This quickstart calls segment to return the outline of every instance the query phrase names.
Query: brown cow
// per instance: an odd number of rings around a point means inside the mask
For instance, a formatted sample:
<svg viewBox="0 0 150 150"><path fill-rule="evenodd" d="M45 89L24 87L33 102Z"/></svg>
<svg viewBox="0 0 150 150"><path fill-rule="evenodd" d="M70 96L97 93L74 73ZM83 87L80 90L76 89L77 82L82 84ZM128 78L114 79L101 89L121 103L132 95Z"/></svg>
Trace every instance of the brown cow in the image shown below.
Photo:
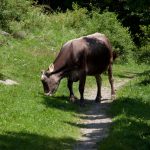
<svg viewBox="0 0 150 150"><path fill-rule="evenodd" d="M87 36L83 36L83 37L71 40L64 44L54 62L49 67L47 71L42 71L41 81L42 81L44 89L45 94L49 96L51 96L57 89L62 78L67 77L68 79L68 86L70 93L70 100L73 101L76 99L73 92L73 87L72 89L73 82L79 81L80 101L82 105L84 102L84 90L86 78L87 75L94 76L95 76L97 85L97 95L95 100L96 102L100 102L101 98L101 76L100 76L104 71L108 70L109 81L111 86L111 94L113 98L115 96L115 92L113 84L112 69L113 58L113 54L110 42L109 41L105 35L100 33L96 33Z"/></svg>

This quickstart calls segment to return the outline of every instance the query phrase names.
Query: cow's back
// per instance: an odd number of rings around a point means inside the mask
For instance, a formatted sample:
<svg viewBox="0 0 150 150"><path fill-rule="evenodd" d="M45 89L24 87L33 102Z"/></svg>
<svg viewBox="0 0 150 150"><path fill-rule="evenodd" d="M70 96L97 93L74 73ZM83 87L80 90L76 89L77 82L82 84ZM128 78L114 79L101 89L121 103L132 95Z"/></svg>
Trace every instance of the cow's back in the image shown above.
<svg viewBox="0 0 150 150"><path fill-rule="evenodd" d="M87 75L91 75L100 74L105 70L106 70L108 66L112 60L112 55L111 46L107 38L104 34L97 33L82 37L75 39L71 40L64 44L59 54L55 60L54 62L55 66L55 70L59 70L62 68L67 68L67 70L71 70L74 71L74 69L80 72L84 70L85 71Z"/></svg>
<svg viewBox="0 0 150 150"><path fill-rule="evenodd" d="M75 57L77 59L79 59L80 69L85 69L87 75L93 75L102 73L105 69L106 70L111 61L112 57L111 45L110 44L108 40L104 34L96 33L94 34L82 37L72 41L73 47L72 49Z"/></svg>

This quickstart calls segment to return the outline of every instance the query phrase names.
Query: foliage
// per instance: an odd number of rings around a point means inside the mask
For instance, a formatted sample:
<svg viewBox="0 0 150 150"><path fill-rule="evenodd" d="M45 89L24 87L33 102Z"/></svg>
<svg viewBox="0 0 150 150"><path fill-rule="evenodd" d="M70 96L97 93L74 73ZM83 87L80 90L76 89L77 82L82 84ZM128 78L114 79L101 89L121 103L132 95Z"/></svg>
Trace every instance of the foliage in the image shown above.
<svg viewBox="0 0 150 150"><path fill-rule="evenodd" d="M91 13L86 10L88 9L78 7L77 5L74 5L74 9L73 11L67 10L67 12L65 13L55 13L55 15L51 15L50 18L52 22L50 23L53 28L53 31L56 27L57 29L56 33L57 33L59 29L63 34L62 40L66 35L69 30L71 35L72 33L74 37L79 37L85 35L91 34L97 32L104 33L110 40L112 44L114 50L118 52L120 56L119 59L123 62L128 61L128 59L132 56L132 52L135 48L135 46L131 39L130 34L127 28L123 28L121 24L117 19L117 15L113 13L109 12L100 13L99 10L93 11Z"/></svg>
<svg viewBox="0 0 150 150"><path fill-rule="evenodd" d="M26 1L24 5L20 0L14 0L10 2L6 0L2 7L2 14L7 11L6 15L2 15L3 19L1 20L7 20L7 22L1 22L2 28L10 31L13 33L24 30L29 34L32 33L36 33L41 31L46 33L49 30L51 37L56 35L60 37L59 39L52 38L51 43L56 43L52 46L60 49L59 45L70 39L73 38L78 37L96 32L100 32L106 34L109 38L113 45L113 49L117 51L120 55L120 60L127 61L131 57L133 49L135 48L127 28L123 28L121 24L117 19L117 15L113 13L107 12L100 13L99 9L95 11L94 10L90 13L86 8L80 8L77 4L73 4L73 11L67 9L66 13L55 12L54 14L44 15L41 8L37 7L31 6L31 1ZM68 30L72 32L68 38ZM19 11L14 11L17 9Z"/></svg>
<svg viewBox="0 0 150 150"><path fill-rule="evenodd" d="M132 9L135 9L134 11L139 11L140 10L140 11L143 11L144 12L148 10L150 5L150 1L149 0L136 0L135 2L134 0L126 0L128 4ZM136 8L136 9L135 8ZM143 10L144 9L144 10Z"/></svg>
<svg viewBox="0 0 150 150"><path fill-rule="evenodd" d="M31 2L33 1L29 0L10 0L12 1L8 0L1 0L0 5L0 28L2 28L6 30L9 30L9 23L12 21L18 21L18 22L22 20L24 16L28 13L30 6L31 8Z"/></svg>
<svg viewBox="0 0 150 150"><path fill-rule="evenodd" d="M122 22L123 26L128 27L132 35L132 37L136 45L141 46L141 43L140 36L147 38L147 36L140 28L141 25L148 26L150 21L150 11L149 7L150 5L150 1L144 0L114 0L116 1L112 0L86 0L86 2L83 0L67 0L63 1L57 0L38 0L39 5L40 4L49 5L54 11L58 8L62 9L61 10L65 11L68 9L73 9L72 6L72 2L76 3L82 7L86 7L87 9L91 11L91 6L95 6L103 11L108 10L108 11L117 13L118 17L118 19Z"/></svg>
<svg viewBox="0 0 150 150"><path fill-rule="evenodd" d="M146 36L141 36L139 37L141 42L141 46L148 45L150 42L150 25L146 26L145 25L141 25L140 28L145 35Z"/></svg>
<svg viewBox="0 0 150 150"><path fill-rule="evenodd" d="M150 64L150 44L148 44L144 46L139 49L138 60L141 64L142 63Z"/></svg>
<svg viewBox="0 0 150 150"><path fill-rule="evenodd" d="M136 51L135 52L136 55L134 56L137 58L137 62L139 63L143 63L150 64L150 26L141 26L141 30L145 33L145 36L141 36L139 37L141 42L141 47L138 47L140 48Z"/></svg>
<svg viewBox="0 0 150 150"><path fill-rule="evenodd" d="M123 61L127 61L132 55L132 52L135 48L134 44L131 39L130 34L127 28L123 28L121 24L117 19L117 15L113 13L109 12L105 12L100 14L98 11L93 11L92 14L92 18L88 23L88 31L92 33L97 31L106 34L109 38L112 44L114 50L118 52L120 58L119 59Z"/></svg>

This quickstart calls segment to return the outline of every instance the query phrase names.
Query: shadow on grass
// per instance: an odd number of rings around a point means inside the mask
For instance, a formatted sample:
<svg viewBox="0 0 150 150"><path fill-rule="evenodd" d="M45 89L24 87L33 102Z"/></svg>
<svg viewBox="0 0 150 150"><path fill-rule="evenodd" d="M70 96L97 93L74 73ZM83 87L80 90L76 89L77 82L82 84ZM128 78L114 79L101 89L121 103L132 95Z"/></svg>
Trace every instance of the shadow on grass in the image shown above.
<svg viewBox="0 0 150 150"><path fill-rule="evenodd" d="M85 108L82 108L81 110L80 103L79 105L79 100L76 100L74 103L69 101L69 98L66 96L54 96L50 97L48 96L42 95L44 102L43 100L43 104L50 108L53 108L65 111L76 112L76 113L80 113L80 111Z"/></svg>
<svg viewBox="0 0 150 150"><path fill-rule="evenodd" d="M125 72L124 74L120 73L122 74L116 74L117 77L122 78L127 78L131 79L135 77L136 75L137 77L137 73L129 72Z"/></svg>
<svg viewBox="0 0 150 150"><path fill-rule="evenodd" d="M111 129L109 137L105 139L104 140L103 142L99 144L99 149L103 150L106 149L116 149L127 150L125 149L132 150L136 150L134 149L141 150L149 150L150 148L150 126L149 122L150 118L150 104L149 100L145 99L144 95L140 94L142 93L147 95L148 94L146 85L147 86L150 82L149 77L150 73L150 69L141 73L137 73L138 80L137 81L133 86L133 92L137 92L137 94L133 94L133 96L131 92L125 91L128 93L123 93L128 96L124 96L118 98L118 99L111 104L111 108L109 112L109 113L115 117L114 124Z"/></svg>
<svg viewBox="0 0 150 150"><path fill-rule="evenodd" d="M150 75L150 70L145 70L147 71L143 71L142 73L135 72L131 72L127 71L123 73L118 73L114 75L117 76L120 78L127 78L132 79L132 78L141 76Z"/></svg>
<svg viewBox="0 0 150 150"><path fill-rule="evenodd" d="M150 77L144 80L139 83L140 86L146 86L150 84Z"/></svg>
<svg viewBox="0 0 150 150"><path fill-rule="evenodd" d="M125 114L130 117L134 117L143 119L148 120L150 119L150 113L149 108L150 110L150 104L148 103L144 103L142 100L142 98L135 98L137 99L133 98L126 97L122 97L116 101L115 100L112 104L113 110L109 112L115 116L119 114Z"/></svg>
<svg viewBox="0 0 150 150"><path fill-rule="evenodd" d="M150 70L146 70L148 71L144 71L144 72L139 74L140 77L144 77L144 79L140 82L137 84L140 86L146 86L150 84Z"/></svg>
<svg viewBox="0 0 150 150"><path fill-rule="evenodd" d="M141 120L136 119L131 117L132 118L128 117L123 116L125 117L121 117L115 120L114 125L112 128L112 130L110 133L109 137L105 139L104 140L99 146L99 150L115 149L118 150L139 150L149 150L150 148L150 126L146 123Z"/></svg>
<svg viewBox="0 0 150 150"><path fill-rule="evenodd" d="M150 103L144 103L144 100L141 98L137 98L121 97L112 103L111 109L109 113L114 116L115 116L115 119L111 128L111 130L108 137L101 143L99 143L99 149L104 150L110 149L123 150L127 150L125 149L132 150L149 150L150 148L150 124L148 123L150 119Z"/></svg>
<svg viewBox="0 0 150 150"><path fill-rule="evenodd" d="M44 103L47 107L54 108L66 111L75 111L75 106L72 105L72 103L70 103L67 96L56 96L58 97L54 96L51 96L51 97L43 95L42 95L44 102L43 100L43 105Z"/></svg>
<svg viewBox="0 0 150 150"><path fill-rule="evenodd" d="M5 80L9 78L9 77L1 73L0 74L0 80Z"/></svg>
<svg viewBox="0 0 150 150"><path fill-rule="evenodd" d="M73 111L77 113L81 113L87 110L89 106L90 106L96 102L93 100L86 100L85 98L85 104L84 106L80 106L80 100L78 99L74 102L70 102L68 97L66 96L51 96L51 97L43 95L44 94L41 94L43 98L44 102L43 100L43 104L47 106L47 107L59 109L65 111Z"/></svg>
<svg viewBox="0 0 150 150"><path fill-rule="evenodd" d="M141 76L146 75L150 75L150 70L146 70L146 71L141 72L143 73L138 73L140 77Z"/></svg>
<svg viewBox="0 0 150 150"><path fill-rule="evenodd" d="M135 89L132 91L137 93L136 97L135 94L128 96L124 96L120 97L115 101L111 104L111 108L109 113L115 117L114 123L110 132L109 137L105 138L103 142L99 144L99 149L103 150L106 149L119 149L126 150L124 149L132 150L136 150L134 149L141 150L149 150L150 148L150 126L149 122L150 118L150 105L149 101L145 101L144 97L142 97L140 90L145 90L141 88L138 88L146 84L147 82L147 76L149 73L149 71L138 74L140 80L136 80L140 82L135 82ZM127 94L124 95L128 95L128 92Z"/></svg>
<svg viewBox="0 0 150 150"><path fill-rule="evenodd" d="M147 100L147 103L140 93L145 92L143 91L142 91L144 87L143 87L144 85L146 89L146 86L150 84L150 70L148 70L141 73L137 73L137 75L139 78L138 82L133 85L133 88L135 84L135 88L135 89L131 89L134 91L132 92L137 92L137 96L132 96L132 94L130 93L131 95L126 97L124 96L123 98L123 96L119 98L110 105L112 105L112 109L111 109L110 113L116 116L116 115L124 113L129 116L131 117L132 116L138 118L145 119L149 120L150 118L150 110L149 112L150 106L150 104ZM136 87L137 87L138 87L137 90ZM140 88L141 86L141 90Z"/></svg>
<svg viewBox="0 0 150 150"><path fill-rule="evenodd" d="M59 150L70 149L72 148L72 144L76 141L73 139L68 137L60 138L54 138L43 136L36 134L27 133L23 132L18 133L14 132L6 132L4 135L0 135L0 149L3 150L37 150Z"/></svg>

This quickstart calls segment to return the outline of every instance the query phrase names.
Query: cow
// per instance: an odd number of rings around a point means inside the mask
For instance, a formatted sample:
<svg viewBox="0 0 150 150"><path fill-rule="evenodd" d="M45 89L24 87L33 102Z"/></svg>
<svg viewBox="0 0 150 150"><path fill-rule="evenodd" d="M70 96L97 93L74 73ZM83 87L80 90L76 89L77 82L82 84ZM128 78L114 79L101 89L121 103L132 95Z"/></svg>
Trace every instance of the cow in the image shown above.
<svg viewBox="0 0 150 150"><path fill-rule="evenodd" d="M108 70L108 77L111 87L111 98L115 97L115 92L113 82L112 68L113 60L116 56L112 49L110 42L107 37L103 34L99 33L95 33L93 34L74 39L69 41L63 45L58 55L54 61L49 67L46 71L42 71L41 79L43 86L45 94L45 95L49 96L53 95L56 91L58 87L61 80L66 77L68 82L67 84L70 94L69 98L73 103L76 99L75 95L74 97L73 86L73 82L75 82L79 81L80 105L84 104L84 90L86 78L86 76L94 76L96 80L97 86L97 93L96 97L95 102L100 102L101 100L101 81L102 83L101 75L104 71Z"/></svg>

